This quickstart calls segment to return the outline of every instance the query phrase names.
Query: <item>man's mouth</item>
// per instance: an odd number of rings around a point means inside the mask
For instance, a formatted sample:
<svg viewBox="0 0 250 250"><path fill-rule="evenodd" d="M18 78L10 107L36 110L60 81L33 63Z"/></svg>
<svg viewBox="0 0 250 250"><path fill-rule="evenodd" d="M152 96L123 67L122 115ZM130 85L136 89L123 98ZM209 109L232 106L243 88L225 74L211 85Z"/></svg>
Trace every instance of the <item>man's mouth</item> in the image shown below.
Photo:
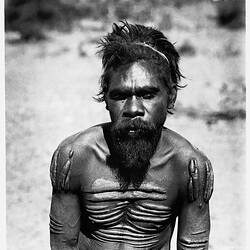
<svg viewBox="0 0 250 250"><path fill-rule="evenodd" d="M140 135L141 134L141 130L137 128L129 128L127 131L127 135L130 137L136 137Z"/></svg>
<svg viewBox="0 0 250 250"><path fill-rule="evenodd" d="M136 132L136 130L134 129L130 129L128 132L129 135L134 135Z"/></svg>

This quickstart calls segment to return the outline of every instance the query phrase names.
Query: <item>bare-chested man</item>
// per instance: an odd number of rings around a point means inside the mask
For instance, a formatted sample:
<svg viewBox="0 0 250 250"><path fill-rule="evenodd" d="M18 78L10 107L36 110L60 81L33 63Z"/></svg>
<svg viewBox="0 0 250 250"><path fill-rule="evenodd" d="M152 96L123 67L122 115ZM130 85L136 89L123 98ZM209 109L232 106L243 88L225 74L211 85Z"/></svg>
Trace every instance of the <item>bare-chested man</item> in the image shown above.
<svg viewBox="0 0 250 250"><path fill-rule="evenodd" d="M105 102L111 118L111 122L94 126L67 138L59 145L54 154L51 165L51 177L53 189L50 217L50 224L51 248L60 250L67 249L98 249L103 250L124 249L170 249L170 242L177 216L178 224L177 249L208 249L209 231L210 231L209 202L213 188L213 174L210 162L204 155L181 136L173 131L163 126L168 112L172 114L181 75L178 66L179 55L173 46L162 33L152 28L139 25L133 25L125 22L120 25L114 24L113 29L101 42L101 51L103 67L103 74L101 78L101 90L99 94L99 100Z"/></svg>

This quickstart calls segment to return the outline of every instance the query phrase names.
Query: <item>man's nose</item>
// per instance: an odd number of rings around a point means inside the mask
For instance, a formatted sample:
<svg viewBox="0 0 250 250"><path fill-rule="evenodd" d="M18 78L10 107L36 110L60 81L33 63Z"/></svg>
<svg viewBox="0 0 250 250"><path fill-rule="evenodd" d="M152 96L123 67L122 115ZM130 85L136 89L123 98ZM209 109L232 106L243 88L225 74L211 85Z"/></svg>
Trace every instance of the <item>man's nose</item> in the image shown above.
<svg viewBox="0 0 250 250"><path fill-rule="evenodd" d="M140 116L144 116L144 110L143 106L141 102L141 100L139 100L134 96L126 100L126 102L124 108L123 116L126 117L132 118Z"/></svg>

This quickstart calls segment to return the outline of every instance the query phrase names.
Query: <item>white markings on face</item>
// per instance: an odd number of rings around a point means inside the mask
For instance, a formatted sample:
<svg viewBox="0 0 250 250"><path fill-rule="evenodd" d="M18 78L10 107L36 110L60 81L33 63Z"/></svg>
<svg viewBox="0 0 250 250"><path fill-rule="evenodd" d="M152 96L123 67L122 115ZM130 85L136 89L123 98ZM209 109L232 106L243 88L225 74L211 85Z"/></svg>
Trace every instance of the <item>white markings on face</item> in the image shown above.
<svg viewBox="0 0 250 250"><path fill-rule="evenodd" d="M145 66L143 62L136 62L134 63L120 66L113 74L110 80L110 85L106 97L107 106L110 113L111 119L114 122L118 120L127 119L139 118L145 121L155 124L162 124L165 120L167 111L168 99L168 93L164 84L158 79L157 75Z"/></svg>
<svg viewBox="0 0 250 250"><path fill-rule="evenodd" d="M147 86L157 86L155 77L151 74L139 63L133 63L129 69L124 73L122 75L122 79L124 86L125 86L133 90L133 91L137 88L141 88Z"/></svg>

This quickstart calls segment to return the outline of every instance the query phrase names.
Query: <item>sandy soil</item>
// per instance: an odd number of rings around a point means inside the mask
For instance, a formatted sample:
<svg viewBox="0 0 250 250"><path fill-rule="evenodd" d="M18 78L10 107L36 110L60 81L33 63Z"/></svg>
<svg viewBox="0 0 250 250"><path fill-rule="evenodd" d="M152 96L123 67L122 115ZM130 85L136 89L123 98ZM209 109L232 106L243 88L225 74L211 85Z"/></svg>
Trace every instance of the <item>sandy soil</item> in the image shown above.
<svg viewBox="0 0 250 250"><path fill-rule="evenodd" d="M98 80L101 70L100 59L95 55L96 47L94 41L107 31L95 29L89 25L84 27L84 21L82 28L76 28L73 32L66 34L55 32L50 33L51 40L42 43L24 44L16 44L6 43L6 100L7 184L7 242L9 250L35 250L49 249L49 232L48 228L51 191L49 175L49 164L53 152L62 139L69 135L85 129L95 124L110 120L103 104L96 103L92 98L98 91ZM209 6L203 5L199 7L187 7L173 16L173 28L165 32L172 42L177 41L177 46L189 41L195 49L195 55L184 55L181 62L181 68L186 78L183 82L189 86L179 92L176 114L168 118L166 125L184 136L203 151L210 158L214 168L215 176L215 189L211 202L211 226L210 249L229 250L245 250L244 232L245 224L245 121L241 120L228 121L219 121L212 125L201 119L195 119L184 114L178 116L178 111L183 107L195 108L199 107L203 112L220 110L223 97L222 85L226 83L231 86L244 77L243 65L244 61L242 44L244 37L244 32L240 30L233 32L217 28L210 17L214 15L214 10ZM81 51L85 52L85 56L79 56L79 45L81 41ZM193 13L198 13L195 22L192 18ZM175 244L173 239L173 249L175 249Z"/></svg>

